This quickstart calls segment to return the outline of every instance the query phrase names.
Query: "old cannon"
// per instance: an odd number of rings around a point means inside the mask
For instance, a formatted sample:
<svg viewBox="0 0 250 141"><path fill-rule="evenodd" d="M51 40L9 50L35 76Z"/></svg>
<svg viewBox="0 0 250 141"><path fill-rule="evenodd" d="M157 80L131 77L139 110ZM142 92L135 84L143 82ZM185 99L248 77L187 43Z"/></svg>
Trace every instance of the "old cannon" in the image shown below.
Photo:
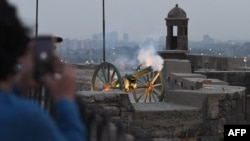
<svg viewBox="0 0 250 141"><path fill-rule="evenodd" d="M162 101L163 97L164 89L165 89L163 76L161 71L155 71L151 66L145 67L141 65L137 67L137 69L132 73L123 75L122 77L120 72L112 63L106 62L104 62L97 66L97 67L93 74L91 86L91 90L108 91L112 90L117 89L121 90L127 93L133 94L133 99L134 97L135 102L157 102Z"/></svg>

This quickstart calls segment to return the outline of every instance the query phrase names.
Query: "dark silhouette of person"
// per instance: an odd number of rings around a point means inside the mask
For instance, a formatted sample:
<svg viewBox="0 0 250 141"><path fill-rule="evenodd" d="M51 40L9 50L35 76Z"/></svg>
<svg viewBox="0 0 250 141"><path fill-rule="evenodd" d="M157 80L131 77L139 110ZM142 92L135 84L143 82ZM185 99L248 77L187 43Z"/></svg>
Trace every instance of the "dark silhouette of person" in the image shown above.
<svg viewBox="0 0 250 141"><path fill-rule="evenodd" d="M74 100L75 82L73 70L68 64L60 64L60 71L56 72L58 74L56 78L54 73L48 73L42 77L43 84L45 85L55 101L56 117L54 120L40 106L22 96L22 93L26 93L30 89L39 85L33 77L34 65L34 40L31 40L29 36L29 30L21 22L17 16L15 7L11 5L5 0L0 0L0 141L86 141L86 130L80 118L76 104ZM18 63L22 67L16 67Z"/></svg>

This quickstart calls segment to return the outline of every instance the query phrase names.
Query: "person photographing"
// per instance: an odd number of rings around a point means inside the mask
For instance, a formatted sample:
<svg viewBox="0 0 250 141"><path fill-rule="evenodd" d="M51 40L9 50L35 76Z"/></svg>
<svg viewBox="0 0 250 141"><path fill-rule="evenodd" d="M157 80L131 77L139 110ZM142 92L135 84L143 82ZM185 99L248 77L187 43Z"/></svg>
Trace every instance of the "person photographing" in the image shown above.
<svg viewBox="0 0 250 141"><path fill-rule="evenodd" d="M61 64L52 63L52 67L57 68L60 64L60 69L55 69L50 73L45 73L39 77L39 81L34 76L37 65L35 59L37 57L35 52L36 40L31 40L28 34L29 34L27 28L23 26L16 13L16 9L5 0L0 0L0 140L3 141L86 141L86 130L80 118L76 104L74 100L75 85L74 70L67 64L59 63ZM52 119L48 114L36 104L22 96L29 90L29 89L39 87L41 83L46 86L55 101L56 119Z"/></svg>

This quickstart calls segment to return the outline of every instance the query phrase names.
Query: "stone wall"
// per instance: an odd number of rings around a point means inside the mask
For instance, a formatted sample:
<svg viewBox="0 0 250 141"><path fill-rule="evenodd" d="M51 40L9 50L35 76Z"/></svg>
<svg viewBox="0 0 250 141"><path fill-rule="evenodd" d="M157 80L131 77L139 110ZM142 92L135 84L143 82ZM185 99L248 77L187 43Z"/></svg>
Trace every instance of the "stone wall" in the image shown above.
<svg viewBox="0 0 250 141"><path fill-rule="evenodd" d="M246 87L246 93L247 95L250 94L250 71L195 71L196 74L201 74L205 75L209 78L213 78L228 82L229 85L237 86L241 86Z"/></svg>
<svg viewBox="0 0 250 141"><path fill-rule="evenodd" d="M164 75L166 78L167 80L168 78L172 72L177 73L191 73L191 64L189 60L185 60L173 59L165 59L164 62L164 66L162 71Z"/></svg>
<svg viewBox="0 0 250 141"><path fill-rule="evenodd" d="M239 58L225 57L215 56L211 56L195 55L187 54L186 57L186 59L190 60L191 64L192 64L192 68L194 71L197 70L204 68L208 69L212 69L220 71L229 71L240 70L244 69L245 63L244 65L243 58Z"/></svg>
<svg viewBox="0 0 250 141"><path fill-rule="evenodd" d="M95 69L98 65L99 64L72 64L73 67L75 71L76 79L76 87L77 91L90 90L91 86L91 82L93 74Z"/></svg>
<svg viewBox="0 0 250 141"><path fill-rule="evenodd" d="M250 123L250 71L197 71L196 73L202 74L208 76L206 77L218 79L228 82L229 85L240 86L246 87L246 102L245 100L246 106L246 114L247 122Z"/></svg>
<svg viewBox="0 0 250 141"><path fill-rule="evenodd" d="M124 129L129 133L133 135L140 133L144 133L151 139L155 141L165 140L172 141L182 141L187 140L191 141L206 140L214 141L223 140L223 128L224 124L244 124L245 105L244 104L245 90L243 87L229 86L223 86L224 92L220 87L209 85L204 85L203 89L199 90L171 90L166 93L165 101L160 103L131 103L128 94L120 91L108 92L100 92L92 91L94 92L87 91L77 92L77 95L81 97L90 105L101 105L103 109L107 110L112 117L112 121L115 122L119 121L123 123Z"/></svg>
<svg viewBox="0 0 250 141"><path fill-rule="evenodd" d="M86 88L78 88L77 97L84 100L89 105L98 105L102 107L101 109L106 111L111 115L113 123L121 122L125 128L125 131L133 135L141 133L145 133L151 139L155 141L201 141L214 141L223 140L223 126L226 124L246 124L246 115L250 115L250 110L246 110L246 108L250 108L249 102L245 101L245 93L249 94L249 88L250 79L248 83L250 73L241 71L235 72L223 71L219 72L197 71L195 73L191 73L189 69L191 65L189 61L185 60L165 60L165 76L170 88L165 94L164 102L158 103L131 103L128 94L121 91L102 92L92 91L79 91L82 90L89 90ZM95 66L89 67L90 66L75 65L75 67L79 76L78 81L83 85L90 85L90 83ZM180 73L172 73L176 71Z"/></svg>

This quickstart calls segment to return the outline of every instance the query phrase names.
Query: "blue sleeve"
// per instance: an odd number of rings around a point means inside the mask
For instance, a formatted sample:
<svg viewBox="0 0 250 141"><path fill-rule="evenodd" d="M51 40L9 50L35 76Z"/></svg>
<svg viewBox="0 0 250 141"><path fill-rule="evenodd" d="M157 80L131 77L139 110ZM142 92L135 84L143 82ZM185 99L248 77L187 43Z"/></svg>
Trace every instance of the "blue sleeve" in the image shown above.
<svg viewBox="0 0 250 141"><path fill-rule="evenodd" d="M59 128L62 133L68 138L74 138L74 141L83 140L81 139L86 138L86 130L84 125L83 127L83 124L80 118L79 112L75 102L71 101L67 99L62 99L58 101L57 100L55 104L56 108L56 119ZM75 130L72 130L73 129Z"/></svg>
<svg viewBox="0 0 250 141"><path fill-rule="evenodd" d="M22 93L21 92L15 83L13 83L12 86L12 92L17 96L21 96Z"/></svg>
<svg viewBox="0 0 250 141"><path fill-rule="evenodd" d="M83 122L81 121L78 109L75 102L71 101L67 99L61 99L55 102L56 110L56 123L52 121L51 117L35 105L34 107L28 106L26 115L24 115L25 117L29 119L28 121L27 119L28 126L26 126L26 128L30 127L28 131L29 131L31 135L29 138L30 139L32 138L37 140L39 136L40 141L51 141L49 140L56 141L86 141L86 130ZM12 84L12 90L15 94L17 96L21 96L21 93L16 84Z"/></svg>
<svg viewBox="0 0 250 141"><path fill-rule="evenodd" d="M30 115L26 115L27 119L26 123L28 123L25 127L26 135L29 135L25 137L24 137L26 141L35 141L33 140L40 141L87 141L85 128L82 123L78 114L77 108L74 102L64 99L63 100L57 101L56 104L57 115L55 115L59 118L57 119L56 123L49 117L50 116L40 109L32 108L34 109L29 111Z"/></svg>

